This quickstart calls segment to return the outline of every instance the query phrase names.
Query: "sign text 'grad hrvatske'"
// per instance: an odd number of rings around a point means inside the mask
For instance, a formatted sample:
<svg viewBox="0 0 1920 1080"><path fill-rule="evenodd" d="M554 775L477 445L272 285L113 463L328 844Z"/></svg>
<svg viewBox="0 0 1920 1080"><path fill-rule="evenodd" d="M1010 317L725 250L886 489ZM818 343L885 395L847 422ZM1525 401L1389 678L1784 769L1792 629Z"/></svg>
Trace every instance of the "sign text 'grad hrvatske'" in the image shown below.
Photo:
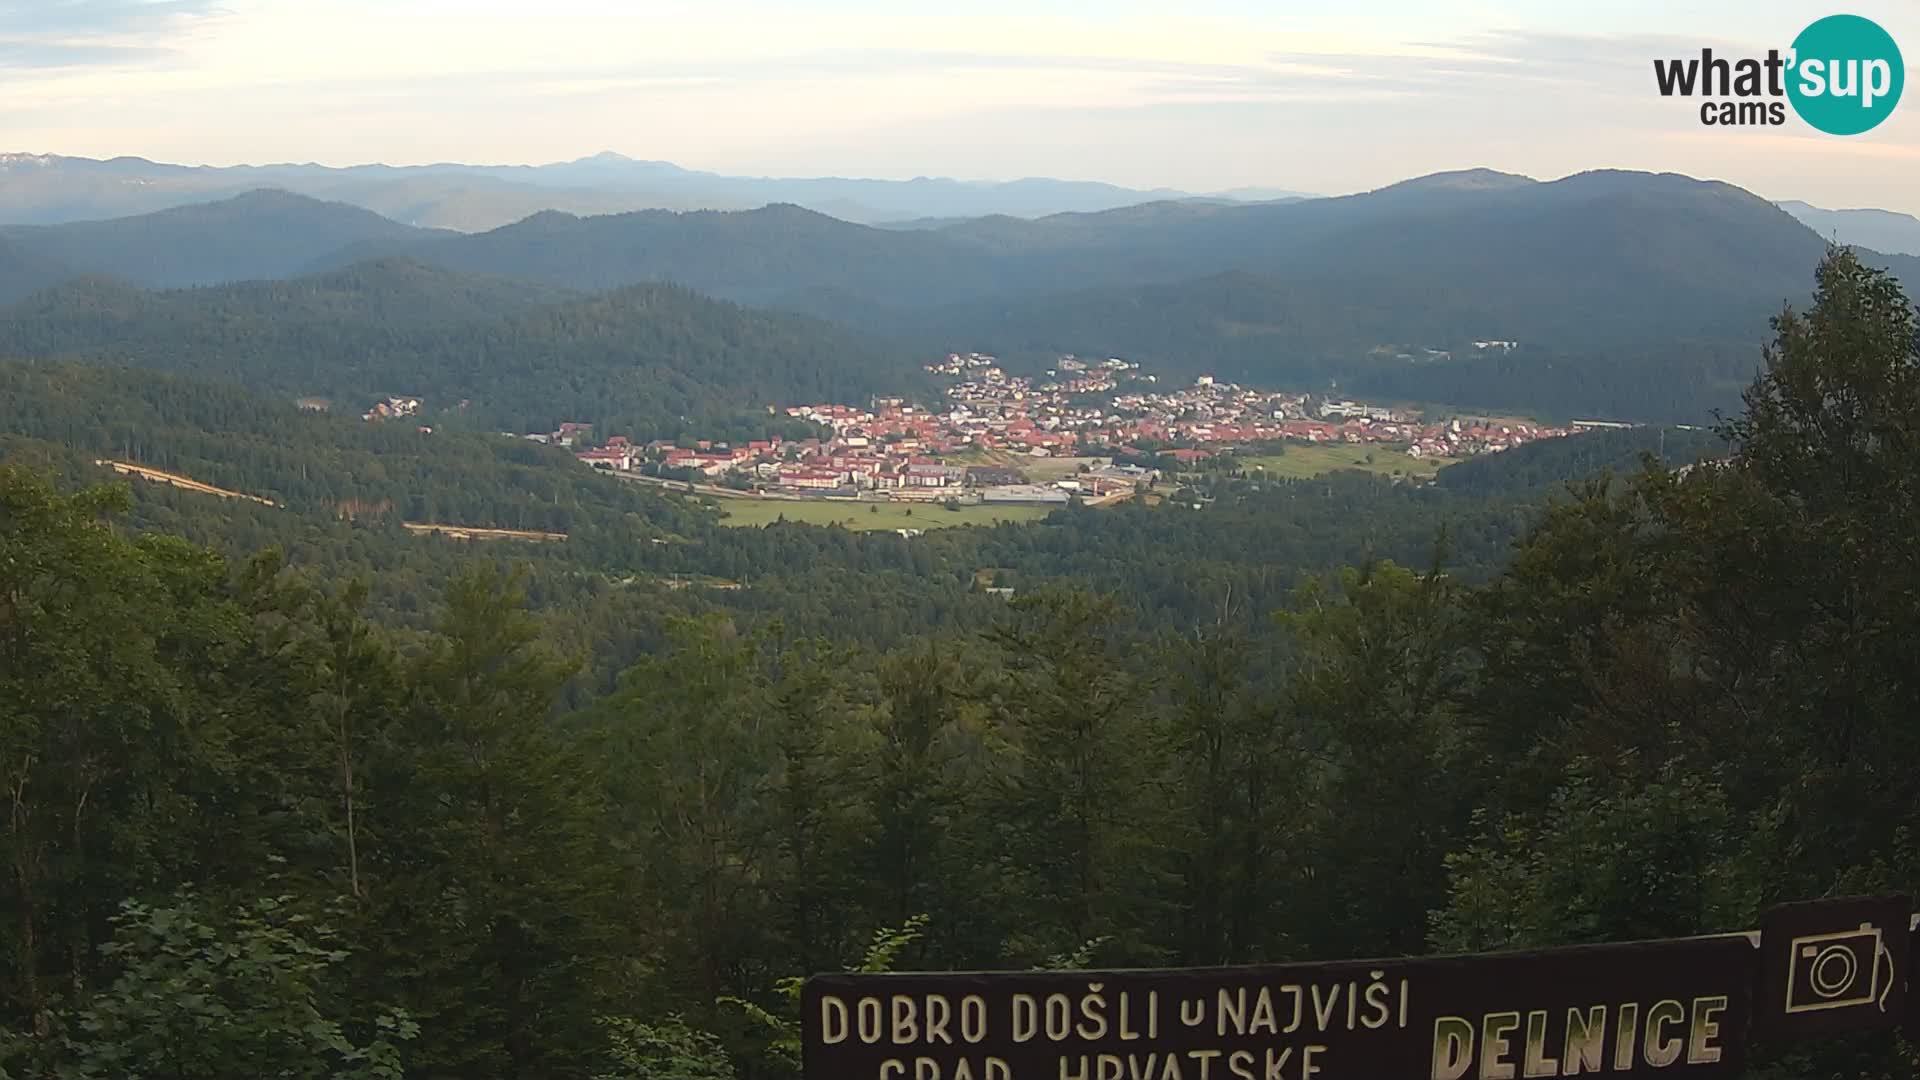
<svg viewBox="0 0 1920 1080"><path fill-rule="evenodd" d="M1391 961L1152 971L817 976L808 983L802 1000L806 1075L813 1080L1406 1080L1510 1080L1581 1075L1731 1077L1741 1068L1757 970L1757 951L1747 934L1662 942L1580 947L1537 952Z"/></svg>

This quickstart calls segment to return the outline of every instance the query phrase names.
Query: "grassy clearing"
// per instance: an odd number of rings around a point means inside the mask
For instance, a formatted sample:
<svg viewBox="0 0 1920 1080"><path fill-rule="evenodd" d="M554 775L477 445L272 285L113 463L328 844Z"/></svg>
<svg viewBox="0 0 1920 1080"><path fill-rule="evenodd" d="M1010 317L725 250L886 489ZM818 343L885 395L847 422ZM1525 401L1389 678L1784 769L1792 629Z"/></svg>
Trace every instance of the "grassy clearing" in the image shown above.
<svg viewBox="0 0 1920 1080"><path fill-rule="evenodd" d="M417 534L438 534L458 539L476 539L481 540L498 539L548 542L568 539L565 533L465 526L436 523L421 523L405 522L402 527Z"/></svg>
<svg viewBox="0 0 1920 1080"><path fill-rule="evenodd" d="M989 466L1017 469L1026 474L1032 482L1045 483L1069 477L1077 472L1082 465L1106 464L1109 459L1105 457L1037 457L1000 450L992 451L977 450L947 458L951 464Z"/></svg>
<svg viewBox="0 0 1920 1080"><path fill-rule="evenodd" d="M724 513L721 523L728 526L761 527L781 519L819 525L837 524L852 530L928 529L967 525L989 525L1001 522L1023 522L1044 519L1052 507L1009 506L963 506L953 511L936 504L735 498L716 498Z"/></svg>
<svg viewBox="0 0 1920 1080"><path fill-rule="evenodd" d="M273 501L262 497L221 488L200 482L184 476L126 462L103 459L97 459L94 464L109 468L123 475L129 475L199 493L214 495L222 498L247 500L271 507L278 505Z"/></svg>
<svg viewBox="0 0 1920 1080"><path fill-rule="evenodd" d="M1284 453L1273 455L1255 455L1239 458L1240 463L1250 473L1261 467L1270 475L1291 478L1309 478L1342 469L1358 469L1385 475L1407 476L1420 479L1430 478L1444 465L1453 463L1454 458L1413 458L1402 450L1379 445L1290 443ZM1367 460L1370 453L1373 459L1370 464Z"/></svg>

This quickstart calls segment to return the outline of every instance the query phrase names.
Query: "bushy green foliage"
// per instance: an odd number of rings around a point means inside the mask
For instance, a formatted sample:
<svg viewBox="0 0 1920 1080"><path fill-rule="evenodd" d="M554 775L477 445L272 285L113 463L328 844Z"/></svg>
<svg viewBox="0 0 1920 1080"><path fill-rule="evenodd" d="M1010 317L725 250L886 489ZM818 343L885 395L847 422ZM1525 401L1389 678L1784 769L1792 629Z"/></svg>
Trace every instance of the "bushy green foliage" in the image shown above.
<svg viewBox="0 0 1920 1080"><path fill-rule="evenodd" d="M1743 842L1724 793L1710 781L1668 767L1647 778L1639 769L1603 770L1593 762L1575 761L1565 782L1538 811L1508 818L1504 828L1447 860L1451 894L1435 917L1431 943L1439 950L1463 952L1682 936L1705 928L1742 926L1756 907L1745 866L1727 859Z"/></svg>
<svg viewBox="0 0 1920 1080"><path fill-rule="evenodd" d="M67 1029L52 1054L58 1074L91 1080L163 1080L174 1077L246 1080L267 1076L324 1080L400 1080L402 1048L419 1030L403 1011L379 1011L352 1025L329 1013L342 1005L325 1000L328 970L348 958L332 929L302 911L292 897L262 898L211 921L198 902L185 896L159 908L128 900L113 920L114 934L101 953L119 969L115 979L59 1025ZM349 1033L349 1026L363 1030L362 1043Z"/></svg>
<svg viewBox="0 0 1920 1080"><path fill-rule="evenodd" d="M736 1074L720 1040L712 1034L690 1027L683 1017L673 1014L654 1024L622 1019L602 1020L608 1044L606 1055L612 1064L593 1074L593 1080L733 1080Z"/></svg>

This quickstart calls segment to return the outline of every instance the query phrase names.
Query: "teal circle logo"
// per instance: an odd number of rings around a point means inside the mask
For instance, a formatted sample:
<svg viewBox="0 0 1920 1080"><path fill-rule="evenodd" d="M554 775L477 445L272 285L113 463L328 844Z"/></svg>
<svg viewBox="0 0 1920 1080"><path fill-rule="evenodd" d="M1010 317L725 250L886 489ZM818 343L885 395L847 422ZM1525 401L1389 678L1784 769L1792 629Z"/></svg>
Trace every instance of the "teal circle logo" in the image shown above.
<svg viewBox="0 0 1920 1080"><path fill-rule="evenodd" d="M1904 87L1904 65L1899 49L1891 36L1874 21L1855 15L1832 15L1810 24L1794 41L1787 92L1795 112L1812 127L1832 135L1855 135L1871 130L1892 114Z"/></svg>

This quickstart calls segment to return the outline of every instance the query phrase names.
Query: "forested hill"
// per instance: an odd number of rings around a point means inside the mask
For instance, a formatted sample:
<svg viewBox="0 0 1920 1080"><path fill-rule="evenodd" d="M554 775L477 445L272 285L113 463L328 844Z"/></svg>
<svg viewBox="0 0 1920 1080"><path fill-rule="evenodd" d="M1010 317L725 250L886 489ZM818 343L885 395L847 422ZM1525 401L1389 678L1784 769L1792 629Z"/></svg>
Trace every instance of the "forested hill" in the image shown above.
<svg viewBox="0 0 1920 1080"><path fill-rule="evenodd" d="M24 298L5 313L14 326L6 331L15 347L29 353L57 351L67 339L108 341L116 337L134 338L160 323L179 333L193 332L195 322L236 324L235 338L243 338L268 321L315 328L333 326L348 332L358 323L381 329L419 329L493 320L544 305L582 299L584 294L558 287L451 271L393 256L299 278L258 280L184 290L149 290L113 276L80 276Z"/></svg>
<svg viewBox="0 0 1920 1080"><path fill-rule="evenodd" d="M1644 344L1474 347L1482 326L1501 324L1478 299L1447 300L1464 292L1448 284L1402 281L1393 286L1303 278L1292 282L1238 270L1198 281L1115 290L1090 290L1030 302L973 304L926 315L926 338L978 342L1016 366L1049 364L1063 342L1073 342L1081 355L1149 357L1156 370L1184 380L1202 374L1255 386L1285 386L1377 400L1447 403L1470 409L1506 410L1545 416L1698 424L1735 409L1758 364L1758 343L1744 340L1649 338Z"/></svg>
<svg viewBox="0 0 1920 1080"><path fill-rule="evenodd" d="M1365 195L1272 206L1143 208L1022 222L958 224L943 233L1024 258L1097 258L1112 266L1200 269L1203 258L1230 271L1155 283L1096 285L1098 274L1082 275L1065 295L1001 298L957 304L915 316L922 327L1003 355L1043 357L1062 351L1154 358L1166 371L1340 389L1351 394L1698 424L1737 409L1769 317L1787 303L1804 305L1811 283L1804 270L1820 259L1826 241L1778 208L1738 188L1676 176L1599 171L1547 183L1480 173L1424 178ZM1920 258L1870 254L1866 260L1920 282ZM1474 341L1520 342L1520 351L1480 352Z"/></svg>
<svg viewBox="0 0 1920 1080"><path fill-rule="evenodd" d="M356 413L384 395L420 396L434 421L519 431L550 431L567 419L602 424L604 429L644 437L706 428L712 436L753 411L766 426L766 404L861 400L872 392L923 392L925 357L901 354L839 327L794 315L749 310L668 285L640 285L593 297L571 297L556 289L430 269L405 260L389 259L303 279L152 293L99 279L77 282L34 296L0 313L0 357L75 357L225 379L274 396L330 398L340 410Z"/></svg>
<svg viewBox="0 0 1920 1080"><path fill-rule="evenodd" d="M811 289L829 289L880 305L909 308L948 298L968 298L1044 286L1029 269L929 231L883 229L853 224L787 204L746 211L647 211L589 218L549 211L483 234L447 237L380 238L357 244L321 260L320 268L391 251L463 271L504 275L598 291L641 282L668 281L751 304L778 303Z"/></svg>
<svg viewBox="0 0 1920 1080"><path fill-rule="evenodd" d="M698 516L647 488L613 483L579 465L567 451L493 433L419 432L413 425L367 423L356 417L302 411L289 402L266 400L227 384L109 365L0 362L0 432L15 440L13 452L25 453L25 440L67 452L98 481L109 475L92 464L98 457L150 467L274 503L283 514L306 519L353 518L374 522L407 520L565 533L591 522L623 519L635 542L680 531ZM211 496L196 496L214 516L241 508Z"/></svg>
<svg viewBox="0 0 1920 1080"><path fill-rule="evenodd" d="M79 272L108 275L149 287L172 287L294 275L320 256L352 244L376 240L400 244L410 237L435 235L343 203L326 202L277 190L259 190L221 201L177 207L133 217L53 225L0 227L0 237Z"/></svg>
<svg viewBox="0 0 1920 1080"><path fill-rule="evenodd" d="M1648 456L1674 469L1729 454L1727 439L1712 429L1695 428L1642 427L1627 429L1600 429L1565 438L1539 440L1499 453L1478 455L1443 467L1437 474L1437 484L1446 490L1489 497L1517 497L1532 493L1547 496L1561 494L1570 482L1609 473L1623 478L1639 472Z"/></svg>

